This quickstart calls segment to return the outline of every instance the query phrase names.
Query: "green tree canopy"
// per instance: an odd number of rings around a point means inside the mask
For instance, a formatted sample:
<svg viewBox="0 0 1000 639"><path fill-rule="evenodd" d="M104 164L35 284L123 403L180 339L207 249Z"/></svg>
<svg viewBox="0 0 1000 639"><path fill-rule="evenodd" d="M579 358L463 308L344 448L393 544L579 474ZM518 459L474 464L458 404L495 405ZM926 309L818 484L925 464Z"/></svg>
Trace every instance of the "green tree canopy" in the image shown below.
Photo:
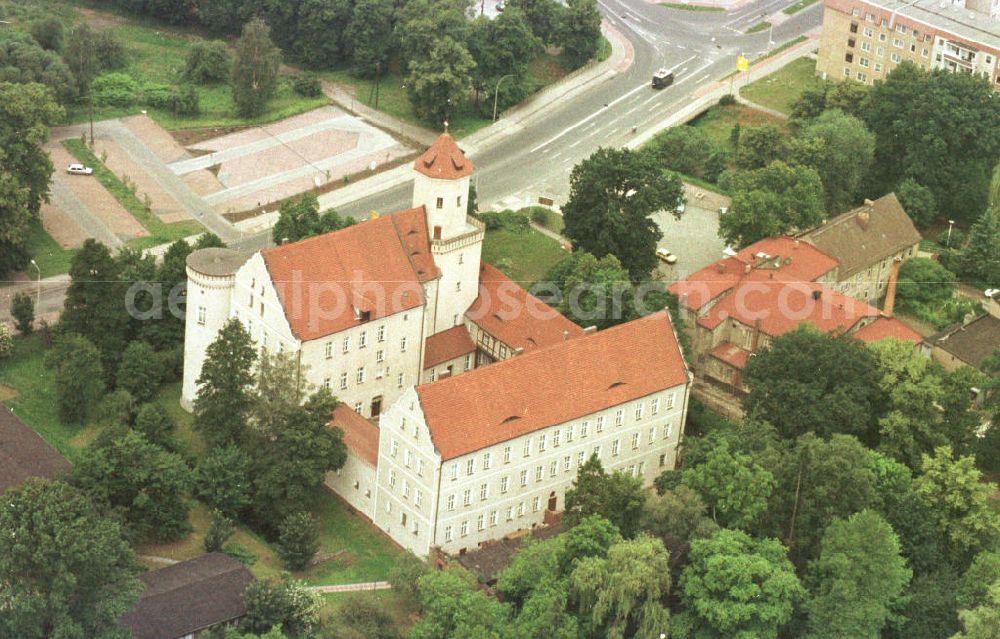
<svg viewBox="0 0 1000 639"><path fill-rule="evenodd" d="M194 486L195 494L208 504L230 518L236 518L250 505L252 488L251 478L252 462L249 454L236 445L230 444L212 448L200 459L196 468Z"/></svg>
<svg viewBox="0 0 1000 639"><path fill-rule="evenodd" d="M575 166L571 174L571 190L569 199L563 208L565 224L564 235L572 241L575 248L602 258L609 254L614 255L628 271L632 282L646 281L657 263L655 250L662 233L651 215L658 210L673 211L682 200L682 188L677 176L663 172L649 155L624 149L600 148L588 158Z"/></svg>
<svg viewBox="0 0 1000 639"><path fill-rule="evenodd" d="M117 383L118 387L127 391L139 402L147 402L153 399L162 380L162 367L152 346L143 340L136 340L129 343L124 352L117 373Z"/></svg>
<svg viewBox="0 0 1000 639"><path fill-rule="evenodd" d="M448 35L436 39L427 58L413 59L409 65L409 74L406 83L411 102L416 114L426 122L436 125L447 121L457 115L457 109L471 83L472 74L476 67L476 63L463 43Z"/></svg>
<svg viewBox="0 0 1000 639"><path fill-rule="evenodd" d="M499 639L508 621L509 609L484 593L474 589L475 578L462 568L456 566L439 571L433 571L419 578L418 587L422 616L410 630L407 639L461 639L465 638L488 639Z"/></svg>
<svg viewBox="0 0 1000 639"><path fill-rule="evenodd" d="M68 334L58 338L51 350L47 351L45 362L48 367L55 369L55 390L60 419L71 424L82 424L91 416L105 389L103 371L98 350L84 337L73 334Z"/></svg>
<svg viewBox="0 0 1000 639"><path fill-rule="evenodd" d="M960 252L957 258L957 265L958 271L965 280L988 286L995 287L1000 280L1000 210L994 207L989 207L971 227L965 248Z"/></svg>
<svg viewBox="0 0 1000 639"><path fill-rule="evenodd" d="M919 228L924 229L930 226L937 216L937 204L932 191L908 176L896 186L895 193L901 204L915 225Z"/></svg>
<svg viewBox="0 0 1000 639"><path fill-rule="evenodd" d="M27 34L7 28L0 35L0 83L40 83L49 89L52 97L61 104L69 103L77 94L77 87L74 77L66 63L53 51L45 50Z"/></svg>
<svg viewBox="0 0 1000 639"><path fill-rule="evenodd" d="M804 141L817 142L819 151L814 162L810 164L819 174L825 192L825 209L833 214L847 210L856 200L861 191L862 182L867 176L874 157L875 138L860 119L835 109L826 111L802 129L800 136Z"/></svg>
<svg viewBox="0 0 1000 639"><path fill-rule="evenodd" d="M641 479L617 471L609 474L605 472L599 458L594 454L579 469L572 485L566 492L564 517L567 523L572 526L592 515L599 515L614 524L624 537L633 537L637 531L645 500Z"/></svg>
<svg viewBox="0 0 1000 639"><path fill-rule="evenodd" d="M602 19L597 7L596 0L567 0L565 8L557 13L560 18L556 34L557 43L562 46L563 54L572 68L578 68L597 55L601 36L600 24Z"/></svg>
<svg viewBox="0 0 1000 639"><path fill-rule="evenodd" d="M358 0L354 5L353 14L348 33L354 70L365 76L371 76L375 74L376 65L381 65L382 69L388 70L389 57L394 47L394 17L395 3L391 0Z"/></svg>
<svg viewBox="0 0 1000 639"><path fill-rule="evenodd" d="M775 484L772 474L758 465L747 455L730 451L728 445L724 442L709 452L703 463L684 469L681 482L699 494L704 500L712 519L723 527L750 528L754 526L765 509Z"/></svg>
<svg viewBox="0 0 1000 639"><path fill-rule="evenodd" d="M85 495L63 482L29 479L23 486L7 490L0 505L0 583L4 584L0 599L0 636L24 639L48 639L54 637L85 637L97 639L116 639L122 635L118 619L138 598L142 587L136 576L141 569L115 518L100 515Z"/></svg>
<svg viewBox="0 0 1000 639"><path fill-rule="evenodd" d="M245 437L252 401L253 368L257 359L256 351L245 328L237 319L232 319L223 326L215 340L208 347L198 381L198 394L194 402L194 426L210 444L217 446L240 441Z"/></svg>
<svg viewBox="0 0 1000 639"><path fill-rule="evenodd" d="M269 26L259 18L253 18L244 27L241 37L236 41L231 83L233 99L239 116L249 118L258 116L266 111L268 102L273 96L277 86L277 81L281 59L281 51L271 42Z"/></svg>

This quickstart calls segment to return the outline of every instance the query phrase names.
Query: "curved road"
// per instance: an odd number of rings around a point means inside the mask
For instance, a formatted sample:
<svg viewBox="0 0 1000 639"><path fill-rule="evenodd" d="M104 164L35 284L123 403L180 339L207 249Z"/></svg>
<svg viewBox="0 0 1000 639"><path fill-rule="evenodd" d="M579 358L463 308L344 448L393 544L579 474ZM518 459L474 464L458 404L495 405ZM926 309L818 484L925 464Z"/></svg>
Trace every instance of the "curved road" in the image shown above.
<svg viewBox="0 0 1000 639"><path fill-rule="evenodd" d="M639 133L654 127L689 102L694 92L727 76L734 68L737 54L755 55L768 50L769 35L777 46L820 25L823 2L816 3L769 30L745 35L741 32L794 2L790 0L757 0L731 12L699 12L671 9L639 0L597 0L606 19L634 45L634 61L629 68L592 87L564 103L547 107L542 117L533 117L521 130L469 155L476 165L477 192L481 202L487 203L528 192L566 198L571 168L601 146L623 146L633 138L632 127L637 127ZM337 207L339 212L361 217L372 210L393 211L410 206L412 187L409 181L377 194ZM657 92L650 87L651 75L662 66L676 69L674 85ZM243 248L258 248L257 237L245 239Z"/></svg>

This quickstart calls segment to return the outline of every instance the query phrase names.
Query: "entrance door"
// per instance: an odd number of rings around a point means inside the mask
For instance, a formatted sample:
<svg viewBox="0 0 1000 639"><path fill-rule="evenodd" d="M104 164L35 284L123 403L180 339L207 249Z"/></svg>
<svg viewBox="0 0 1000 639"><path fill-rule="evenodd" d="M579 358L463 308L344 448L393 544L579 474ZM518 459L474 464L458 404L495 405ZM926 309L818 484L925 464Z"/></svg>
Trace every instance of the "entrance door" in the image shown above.
<svg viewBox="0 0 1000 639"><path fill-rule="evenodd" d="M378 396L372 399L371 405L371 409L370 413L372 419L378 418L380 414L382 405L382 396Z"/></svg>
<svg viewBox="0 0 1000 639"><path fill-rule="evenodd" d="M552 512L555 512L557 509L557 498L555 492L551 492L548 501L547 509Z"/></svg>

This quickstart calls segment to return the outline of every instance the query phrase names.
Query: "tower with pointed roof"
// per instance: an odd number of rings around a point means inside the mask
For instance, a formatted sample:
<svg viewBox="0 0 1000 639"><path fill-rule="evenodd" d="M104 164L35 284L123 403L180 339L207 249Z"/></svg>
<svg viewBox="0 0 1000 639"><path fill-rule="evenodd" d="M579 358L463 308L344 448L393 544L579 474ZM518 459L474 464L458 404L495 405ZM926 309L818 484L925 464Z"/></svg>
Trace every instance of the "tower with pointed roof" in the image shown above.
<svg viewBox="0 0 1000 639"><path fill-rule="evenodd" d="M468 199L473 165L446 130L414 163L413 207L423 207L427 217L427 226L434 260L442 274L428 295L429 307L426 319L428 336L440 333L464 322L464 315L478 296L478 279L484 230L481 223L467 215Z"/></svg>

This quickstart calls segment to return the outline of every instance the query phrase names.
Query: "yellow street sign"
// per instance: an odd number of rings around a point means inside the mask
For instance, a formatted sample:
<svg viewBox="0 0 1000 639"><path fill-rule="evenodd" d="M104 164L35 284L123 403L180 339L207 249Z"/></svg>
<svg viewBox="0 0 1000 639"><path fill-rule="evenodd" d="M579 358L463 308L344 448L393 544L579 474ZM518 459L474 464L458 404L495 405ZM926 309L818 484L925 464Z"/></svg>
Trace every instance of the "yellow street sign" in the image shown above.
<svg viewBox="0 0 1000 639"><path fill-rule="evenodd" d="M373 220L378 219L379 215L378 211L372 210L370 213L370 219Z"/></svg>
<svg viewBox="0 0 1000 639"><path fill-rule="evenodd" d="M736 66L738 71L747 71L749 63L748 59L741 55L737 57Z"/></svg>

